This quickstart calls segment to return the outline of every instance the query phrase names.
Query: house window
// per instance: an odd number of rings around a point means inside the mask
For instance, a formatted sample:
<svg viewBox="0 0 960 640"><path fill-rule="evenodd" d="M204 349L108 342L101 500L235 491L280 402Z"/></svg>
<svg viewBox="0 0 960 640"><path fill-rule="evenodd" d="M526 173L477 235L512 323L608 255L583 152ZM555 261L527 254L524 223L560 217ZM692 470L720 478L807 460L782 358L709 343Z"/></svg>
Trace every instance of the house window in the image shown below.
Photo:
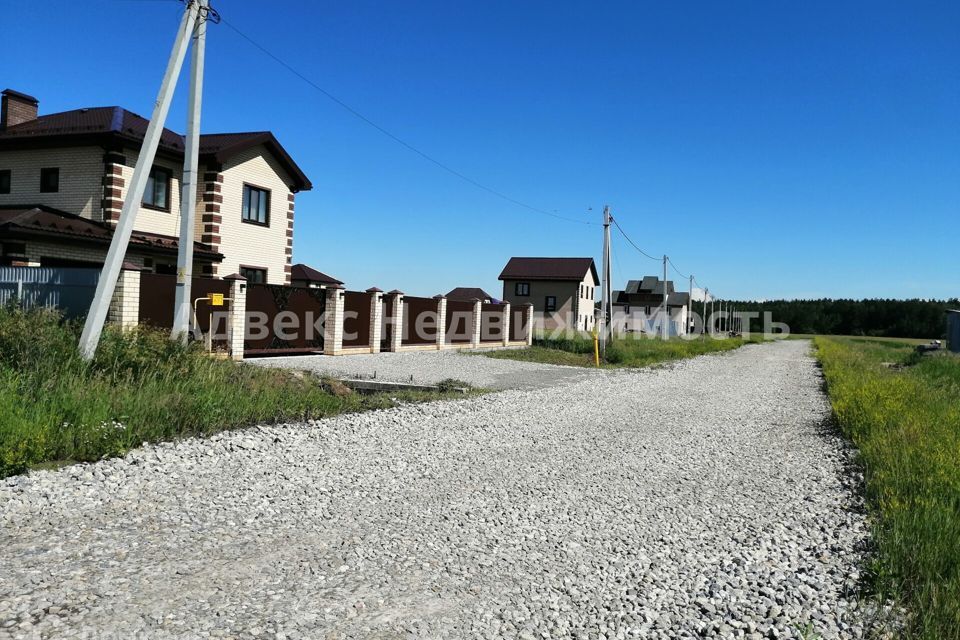
<svg viewBox="0 0 960 640"><path fill-rule="evenodd" d="M530 296L530 284L525 282L517 282L515 285L515 296Z"/></svg>
<svg viewBox="0 0 960 640"><path fill-rule="evenodd" d="M8 169L4 170L0 170L0 194L9 194L11 189L11 170Z"/></svg>
<svg viewBox="0 0 960 640"><path fill-rule="evenodd" d="M240 266L240 274L251 284L262 284L266 283L267 277L267 271L265 268L249 267Z"/></svg>
<svg viewBox="0 0 960 640"><path fill-rule="evenodd" d="M243 222L267 226L269 223L269 209L270 191L245 184L243 187L242 218Z"/></svg>
<svg viewBox="0 0 960 640"><path fill-rule="evenodd" d="M46 193L54 193L59 191L59 168L42 168L40 175L40 191Z"/></svg>
<svg viewBox="0 0 960 640"><path fill-rule="evenodd" d="M153 167L150 171L142 202L145 207L166 211L170 211L170 200L169 196L171 179L171 171L167 169L159 167Z"/></svg>
<svg viewBox="0 0 960 640"><path fill-rule="evenodd" d="M545 296L545 311L548 312L556 311L556 296Z"/></svg>

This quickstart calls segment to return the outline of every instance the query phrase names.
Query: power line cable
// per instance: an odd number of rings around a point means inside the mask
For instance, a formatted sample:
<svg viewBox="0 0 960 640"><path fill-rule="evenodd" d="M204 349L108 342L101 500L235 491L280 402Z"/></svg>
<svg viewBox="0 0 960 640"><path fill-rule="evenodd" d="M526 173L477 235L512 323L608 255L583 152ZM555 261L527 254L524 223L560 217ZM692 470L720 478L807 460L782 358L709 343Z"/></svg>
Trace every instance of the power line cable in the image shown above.
<svg viewBox="0 0 960 640"><path fill-rule="evenodd" d="M689 276L684 274L680 271L669 257L668 256L668 261L673 270L682 278L689 278Z"/></svg>
<svg viewBox="0 0 960 640"><path fill-rule="evenodd" d="M613 223L627 241L633 248L646 257L657 262L663 258L656 258L647 253L640 248L625 232L619 224L615 218L612 218Z"/></svg>
<svg viewBox="0 0 960 640"><path fill-rule="evenodd" d="M346 111L407 149L452 175L507 202L537 213L580 224L598 226L598 223L564 216L529 204L511 197L476 180L462 173L424 152L370 119L354 108L336 96L314 82L295 68L242 31L227 20L221 17L221 22L257 49Z"/></svg>

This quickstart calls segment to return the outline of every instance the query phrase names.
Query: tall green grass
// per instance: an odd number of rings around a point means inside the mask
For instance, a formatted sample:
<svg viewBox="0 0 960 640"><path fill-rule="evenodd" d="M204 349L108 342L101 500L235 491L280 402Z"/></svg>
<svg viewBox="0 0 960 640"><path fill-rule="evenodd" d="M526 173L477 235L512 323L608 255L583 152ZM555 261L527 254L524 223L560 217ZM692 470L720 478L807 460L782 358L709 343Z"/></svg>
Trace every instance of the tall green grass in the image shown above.
<svg viewBox="0 0 960 640"><path fill-rule="evenodd" d="M740 338L711 338L686 340L678 338L664 340L648 337L627 336L613 339L607 346L603 366L639 367L711 353L727 351L738 348L748 342L759 342L758 338L747 340ZM560 337L546 336L536 336L532 347L526 349L485 352L489 357L574 366L595 367L593 337L585 334L572 334Z"/></svg>
<svg viewBox="0 0 960 640"><path fill-rule="evenodd" d="M91 461L122 453L146 441L158 441L211 433L234 427L287 420L307 419L390 404L385 397L366 397L347 392L331 393L317 377L211 358L195 346L184 346L169 339L166 333L144 330L123 332L107 326L94 361L88 364L79 357L77 349L79 326L62 320L57 314L44 310L25 311L9 306L0 310L0 477L23 472L31 465L51 461Z"/></svg>
<svg viewBox="0 0 960 640"><path fill-rule="evenodd" d="M960 639L960 359L949 355L916 357L909 344L863 340L818 337L815 341L837 423L858 448L865 474L865 487L872 518L872 539L875 547L870 566L873 585L880 599L893 598L909 610L909 637L931 639Z"/></svg>

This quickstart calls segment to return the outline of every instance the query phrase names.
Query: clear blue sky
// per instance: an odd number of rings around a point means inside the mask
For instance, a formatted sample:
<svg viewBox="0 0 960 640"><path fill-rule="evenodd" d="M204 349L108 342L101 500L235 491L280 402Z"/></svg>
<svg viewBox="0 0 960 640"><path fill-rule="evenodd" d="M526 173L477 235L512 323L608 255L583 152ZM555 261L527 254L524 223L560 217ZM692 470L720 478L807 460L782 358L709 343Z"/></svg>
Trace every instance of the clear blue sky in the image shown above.
<svg viewBox="0 0 960 640"><path fill-rule="evenodd" d="M573 218L598 221L605 202L637 243L652 254L667 253L683 269L724 297L946 297L960 294L957 251L960 211L960 2L577 2L496 0L481 2L268 2L214 1L224 18L374 121L443 162L516 199ZM517 207L443 172L337 106L221 24L210 29L203 125L205 132L272 129L315 184L313 191L298 196L294 259L340 277L354 290L375 286L432 295L456 286L481 286L498 296L497 276L509 255L600 255L601 228L561 221ZM149 116L182 7L176 0L106 0L34 3L3 0L5 54L0 61L0 84L38 96L42 114L86 106L119 105ZM615 235L615 284L659 270ZM185 92L181 90L167 126L183 132Z"/></svg>

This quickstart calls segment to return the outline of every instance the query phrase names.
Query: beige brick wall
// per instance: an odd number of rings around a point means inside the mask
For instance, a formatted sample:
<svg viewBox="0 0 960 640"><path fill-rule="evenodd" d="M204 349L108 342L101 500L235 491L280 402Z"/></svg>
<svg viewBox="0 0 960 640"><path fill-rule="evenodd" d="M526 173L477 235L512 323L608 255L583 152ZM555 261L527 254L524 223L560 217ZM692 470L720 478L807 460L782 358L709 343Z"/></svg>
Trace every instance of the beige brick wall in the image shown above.
<svg viewBox="0 0 960 640"><path fill-rule="evenodd" d="M263 146L256 146L234 157L223 167L222 199L220 232L221 240L219 251L225 255L219 270L220 274L231 274L239 271L240 265L266 268L268 281L272 284L285 284L286 278L288 235L288 199L290 178ZM242 222L242 203L243 187L245 183L270 190L269 223L267 227Z"/></svg>
<svg viewBox="0 0 960 640"><path fill-rule="evenodd" d="M153 165L169 169L172 173L168 196L170 203L169 211L160 211L142 206L138 208L134 228L139 231L154 233L170 236L179 236L180 215L180 194L182 174L182 161L164 159L158 155L155 159ZM119 188L121 198L125 199L128 191L139 154L138 150L127 148L122 151L126 161L121 169L124 186ZM103 168L101 163L101 173Z"/></svg>
<svg viewBox="0 0 960 640"><path fill-rule="evenodd" d="M0 194L0 204L41 204L96 220L101 220L102 179L104 168L103 160L104 150L99 147L76 147L52 149L34 149L0 152L0 169L11 169L11 194ZM55 193L40 193L40 174L41 168L59 167L59 191Z"/></svg>

